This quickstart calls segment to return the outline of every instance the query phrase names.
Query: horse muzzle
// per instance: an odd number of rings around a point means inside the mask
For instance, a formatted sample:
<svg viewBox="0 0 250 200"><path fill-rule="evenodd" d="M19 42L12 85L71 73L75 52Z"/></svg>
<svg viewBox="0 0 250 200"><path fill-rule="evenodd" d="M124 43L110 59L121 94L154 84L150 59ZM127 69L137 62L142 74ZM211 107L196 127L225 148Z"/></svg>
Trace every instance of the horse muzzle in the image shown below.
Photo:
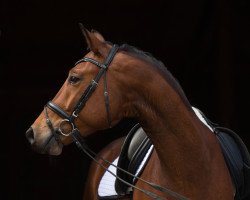
<svg viewBox="0 0 250 200"><path fill-rule="evenodd" d="M57 155L61 154L63 146L63 144L57 140L56 139L53 135L54 134L50 134L46 139L39 142L40 141L35 141L37 140L35 137L35 132L33 128L31 127L26 131L25 135L27 139L31 145L32 149L38 153L42 154Z"/></svg>

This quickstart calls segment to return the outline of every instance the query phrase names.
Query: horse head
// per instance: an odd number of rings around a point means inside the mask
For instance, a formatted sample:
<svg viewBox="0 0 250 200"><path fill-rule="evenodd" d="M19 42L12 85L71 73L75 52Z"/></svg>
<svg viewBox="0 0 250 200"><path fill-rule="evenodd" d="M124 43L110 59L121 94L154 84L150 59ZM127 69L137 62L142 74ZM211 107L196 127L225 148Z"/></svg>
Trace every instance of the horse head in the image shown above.
<svg viewBox="0 0 250 200"><path fill-rule="evenodd" d="M82 26L80 26L88 46L89 52L79 61L70 70L67 78L63 85L52 101L48 102L44 109L35 121L27 131L26 136L35 151L41 153L45 153L53 155L58 155L61 153L63 146L71 143L72 139L70 136L73 131L77 129L83 138L98 130L106 129L116 124L121 120L125 99L119 91L119 84L116 83L116 73L119 63L121 63L124 56L119 55L117 46L114 46L105 40L101 34L94 30L89 31Z"/></svg>

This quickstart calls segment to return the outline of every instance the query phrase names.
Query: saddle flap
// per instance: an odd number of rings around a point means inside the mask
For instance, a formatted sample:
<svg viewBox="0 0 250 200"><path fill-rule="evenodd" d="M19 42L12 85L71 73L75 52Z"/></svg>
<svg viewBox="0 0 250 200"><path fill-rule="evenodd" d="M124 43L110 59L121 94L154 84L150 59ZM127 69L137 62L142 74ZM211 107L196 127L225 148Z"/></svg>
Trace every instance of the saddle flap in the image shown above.
<svg viewBox="0 0 250 200"><path fill-rule="evenodd" d="M119 157L118 164L119 167L126 170L132 174L135 175L139 175L139 173L143 170L144 166L152 151L152 148L150 152L149 151L149 150L152 145L152 143L138 123L131 130L125 140ZM115 183L115 187L116 191L119 195L123 195L128 193L129 191L129 187L125 184L117 179L116 179ZM134 177L131 176L125 173L118 169L117 170L117 176L118 176L124 180L132 184L134 183ZM147 159L145 159L146 153L147 155Z"/></svg>
<svg viewBox="0 0 250 200"><path fill-rule="evenodd" d="M238 199L249 199L250 195L250 156L247 148L244 143L238 135L231 130L223 127L216 127L215 129L215 133L220 143L224 157L226 162L232 178L235 185L236 190L236 194L235 198Z"/></svg>
<svg viewBox="0 0 250 200"><path fill-rule="evenodd" d="M243 159L241 155L241 153L235 140L224 130L219 129L215 129L216 136L220 144L223 154L231 175L236 187L236 189L241 187L242 185L243 173L242 175L243 163Z"/></svg>

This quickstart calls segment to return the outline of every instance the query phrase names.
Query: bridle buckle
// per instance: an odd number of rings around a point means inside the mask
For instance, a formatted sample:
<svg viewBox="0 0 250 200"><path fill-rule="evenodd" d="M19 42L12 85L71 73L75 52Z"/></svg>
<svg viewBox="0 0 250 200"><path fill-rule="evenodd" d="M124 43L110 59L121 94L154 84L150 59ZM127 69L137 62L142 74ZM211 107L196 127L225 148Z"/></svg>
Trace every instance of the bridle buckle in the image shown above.
<svg viewBox="0 0 250 200"><path fill-rule="evenodd" d="M75 113L75 110L72 114L73 117L76 118L78 117L78 114Z"/></svg>

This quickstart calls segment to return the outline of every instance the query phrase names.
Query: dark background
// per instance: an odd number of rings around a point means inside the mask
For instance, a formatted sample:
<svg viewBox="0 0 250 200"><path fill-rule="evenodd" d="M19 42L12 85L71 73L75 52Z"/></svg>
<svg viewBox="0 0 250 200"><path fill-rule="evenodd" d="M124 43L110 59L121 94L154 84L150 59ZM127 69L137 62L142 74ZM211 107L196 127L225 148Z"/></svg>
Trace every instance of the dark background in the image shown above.
<svg viewBox="0 0 250 200"><path fill-rule="evenodd" d="M78 22L82 22L88 29L95 29L102 33L107 40L117 44L127 43L149 52L165 63L168 68L179 81L192 105L201 109L211 120L236 131L250 148L249 124L248 115L249 111L250 57L250 0L229 1L223 0L196 0L190 1L178 0L172 1L164 0L147 1L139 0L113 1L109 0L101 1L75 1L57 0L53 1L31 0L0 0L0 61L1 87L0 91L1 107L1 148L0 152L1 160L1 180L3 187L1 187L0 199L35 200L45 199L50 200L81 199L89 162L86 157L82 157L74 145L66 146L61 156L56 157L41 155L32 152L24 136L26 130L42 110L45 103L55 95L67 76L67 72L77 60L86 53L86 45L78 27ZM88 141L89 145L97 151L105 144L119 135L125 134L131 122L124 122L110 131L102 132Z"/></svg>

